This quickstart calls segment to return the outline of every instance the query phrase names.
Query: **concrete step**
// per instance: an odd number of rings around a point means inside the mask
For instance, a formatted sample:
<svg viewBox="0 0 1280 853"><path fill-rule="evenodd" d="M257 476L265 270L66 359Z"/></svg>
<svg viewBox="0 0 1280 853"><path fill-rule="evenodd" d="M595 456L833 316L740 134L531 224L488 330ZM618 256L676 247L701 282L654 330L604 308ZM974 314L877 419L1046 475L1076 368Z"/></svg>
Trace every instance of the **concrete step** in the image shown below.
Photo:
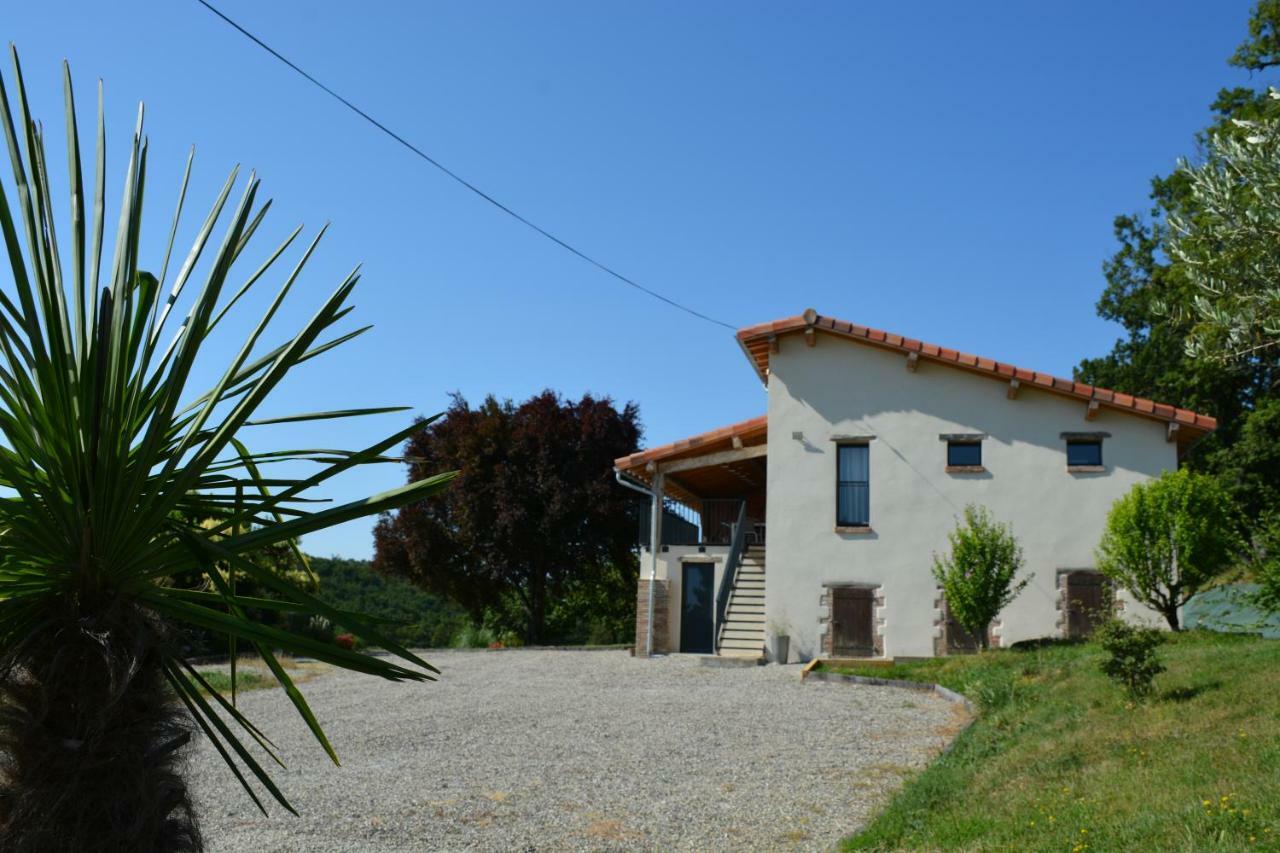
<svg viewBox="0 0 1280 853"><path fill-rule="evenodd" d="M763 624L765 620L765 614L762 612L746 613L736 609L730 608L726 614L725 621L726 625L743 624L750 624L752 625Z"/></svg>
<svg viewBox="0 0 1280 853"><path fill-rule="evenodd" d="M726 640L721 645L721 655L749 655L753 656L763 654L764 648L763 641Z"/></svg>
<svg viewBox="0 0 1280 853"><path fill-rule="evenodd" d="M739 667L764 665L766 659L758 650L754 652L743 650L726 650L722 649L721 654L713 657L701 657L700 662L703 666L722 667Z"/></svg>

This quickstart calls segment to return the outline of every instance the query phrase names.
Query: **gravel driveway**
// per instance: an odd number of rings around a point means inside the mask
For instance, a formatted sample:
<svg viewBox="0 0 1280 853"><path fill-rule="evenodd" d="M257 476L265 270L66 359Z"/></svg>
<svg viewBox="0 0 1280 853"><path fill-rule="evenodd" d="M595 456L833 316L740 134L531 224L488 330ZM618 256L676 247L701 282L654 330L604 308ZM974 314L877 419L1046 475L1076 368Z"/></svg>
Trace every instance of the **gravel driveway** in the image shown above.
<svg viewBox="0 0 1280 853"><path fill-rule="evenodd" d="M798 667L711 668L692 658L633 659L624 652L520 651L436 652L426 656L443 671L438 684L406 685L348 673L322 673L303 688L344 764L330 764L278 688L243 694L240 707L279 745L288 768L274 775L302 816L296 819L277 807L262 818L207 742L192 757L192 774L210 851L338 851L684 849L827 849L865 822L911 768L921 767L948 741L962 718L954 707L935 695L884 687L800 684Z"/></svg>

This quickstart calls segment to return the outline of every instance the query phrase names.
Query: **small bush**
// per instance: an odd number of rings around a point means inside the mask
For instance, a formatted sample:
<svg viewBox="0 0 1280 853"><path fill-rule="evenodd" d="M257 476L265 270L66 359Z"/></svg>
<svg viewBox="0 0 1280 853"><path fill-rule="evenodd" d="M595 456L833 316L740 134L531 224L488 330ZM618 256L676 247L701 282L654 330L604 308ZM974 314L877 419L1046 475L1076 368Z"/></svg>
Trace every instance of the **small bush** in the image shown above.
<svg viewBox="0 0 1280 853"><path fill-rule="evenodd" d="M1156 650L1164 641L1163 635L1154 629L1136 627L1113 617L1096 630L1095 639L1108 655L1101 665L1102 671L1110 678L1124 688L1131 698L1138 699L1150 695L1155 676L1166 670L1156 657Z"/></svg>
<svg viewBox="0 0 1280 853"><path fill-rule="evenodd" d="M455 648L485 648L498 639L490 629L472 624L467 624L454 635L451 645Z"/></svg>
<svg viewBox="0 0 1280 853"><path fill-rule="evenodd" d="M999 613L1020 594L1029 582L1029 577L1015 581L1015 577L1024 564L1023 553L1009 525L996 521L985 507L971 504L964 508L963 519L948 536L951 548L947 555L934 555L933 574L943 591L948 611L970 636L976 639L981 649L986 650L989 643L988 628Z"/></svg>
<svg viewBox="0 0 1280 853"><path fill-rule="evenodd" d="M334 642L339 646L344 649L350 650L354 648L356 644L356 639L352 633L341 633L334 638Z"/></svg>

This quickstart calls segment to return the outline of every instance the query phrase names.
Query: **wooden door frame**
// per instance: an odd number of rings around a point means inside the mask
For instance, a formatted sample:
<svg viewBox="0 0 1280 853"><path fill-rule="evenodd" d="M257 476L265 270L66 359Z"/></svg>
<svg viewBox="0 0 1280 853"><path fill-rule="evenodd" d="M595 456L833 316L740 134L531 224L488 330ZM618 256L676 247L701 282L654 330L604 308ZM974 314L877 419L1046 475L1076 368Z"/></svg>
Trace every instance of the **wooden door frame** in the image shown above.
<svg viewBox="0 0 1280 853"><path fill-rule="evenodd" d="M1072 575L1083 573L1100 577L1104 590L1104 602L1109 599L1109 609L1113 614L1121 611L1122 603L1118 596L1118 589L1115 583L1111 581L1100 571L1093 567L1074 567L1072 568L1058 568L1056 577L1058 618L1057 623L1059 637L1063 639L1071 639L1070 630L1070 620L1069 579Z"/></svg>
<svg viewBox="0 0 1280 853"><path fill-rule="evenodd" d="M885 602L883 585L874 583L838 581L823 584L824 591L820 597L820 613L819 620L821 627L820 641L822 653L828 657L833 656L834 640L834 631L831 623L834 607L834 595L837 590L848 589L868 590L871 594L872 604L872 654L865 657L884 657L883 617Z"/></svg>

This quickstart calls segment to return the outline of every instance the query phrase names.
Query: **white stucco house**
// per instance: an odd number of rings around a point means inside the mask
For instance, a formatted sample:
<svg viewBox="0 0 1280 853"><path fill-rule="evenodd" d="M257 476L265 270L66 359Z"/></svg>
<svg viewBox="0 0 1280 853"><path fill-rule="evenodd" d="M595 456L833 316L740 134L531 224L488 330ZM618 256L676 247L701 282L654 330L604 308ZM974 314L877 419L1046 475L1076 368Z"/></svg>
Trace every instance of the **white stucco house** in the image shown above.
<svg viewBox="0 0 1280 853"><path fill-rule="evenodd" d="M1096 607L1115 606L1131 618L1154 618L1154 614L1106 586L1094 569L1094 554L1110 504L1137 483L1176 467L1183 452L1217 426L1208 416L822 316L811 309L799 316L745 328L736 337L768 394L766 415L616 459L616 477L626 486L660 496L645 522L637 605L637 654L680 652L758 657L773 649L776 634L790 637L790 660L830 657L912 658L954 653L973 644L950 620L930 568L966 504L981 504L1011 526L1024 551L1029 585L989 629L992 645L1088 633Z"/></svg>

